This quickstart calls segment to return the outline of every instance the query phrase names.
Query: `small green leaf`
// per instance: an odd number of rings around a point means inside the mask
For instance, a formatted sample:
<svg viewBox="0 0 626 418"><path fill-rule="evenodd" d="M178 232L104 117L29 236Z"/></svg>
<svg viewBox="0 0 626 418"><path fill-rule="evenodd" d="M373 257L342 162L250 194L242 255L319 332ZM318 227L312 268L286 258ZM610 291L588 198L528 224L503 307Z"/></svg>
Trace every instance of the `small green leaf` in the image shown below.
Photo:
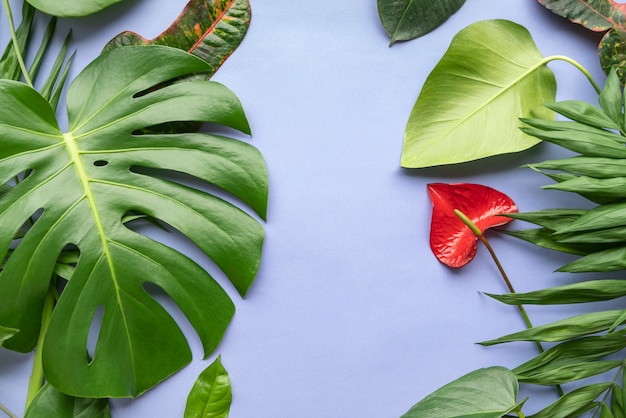
<svg viewBox="0 0 626 418"><path fill-rule="evenodd" d="M464 29L455 36L448 50L427 79L411 113L405 132L401 163L405 168L417 168L464 162L500 154L522 151L538 143L537 139L520 132L518 118L532 115L547 119L553 118L553 112L541 105L555 100L556 85L553 73L545 66L545 62L527 30L521 26L507 20L489 20L475 23Z"/></svg>
<svg viewBox="0 0 626 418"><path fill-rule="evenodd" d="M219 356L215 361L202 372L196 381L188 397L185 411L184 418L225 418L228 416L232 399L230 380L227 372L223 366Z"/></svg>
<svg viewBox="0 0 626 418"><path fill-rule="evenodd" d="M37 394L29 405L24 418L39 418L43 417L66 418L110 418L111 416L108 399L78 398L63 394L50 385L46 384Z"/></svg>
<svg viewBox="0 0 626 418"><path fill-rule="evenodd" d="M562 365L558 367L545 367L538 370L534 370L530 373L520 374L516 374L520 383L524 383L550 386L563 384L590 377L600 374L619 367L624 363L621 361L596 361L592 362L581 362L573 364Z"/></svg>
<svg viewBox="0 0 626 418"><path fill-rule="evenodd" d="M543 228L537 229L517 230L511 231L503 230L502 233L521 239L543 248L575 255L586 255L604 248L604 247L593 246L586 244L565 244L557 240L554 236L554 231Z"/></svg>
<svg viewBox="0 0 626 418"><path fill-rule="evenodd" d="M617 271L626 269L626 247L622 246L620 247L612 248L592 253L573 261L559 268L557 271L562 272L578 273L585 272L604 272Z"/></svg>
<svg viewBox="0 0 626 418"><path fill-rule="evenodd" d="M473 371L450 383L440 388L413 406L402 418L458 418L471 416L477 418L499 418L513 411L519 410L524 402L517 402L518 384L514 374L508 369L501 367L491 367Z"/></svg>
<svg viewBox="0 0 626 418"><path fill-rule="evenodd" d="M535 224L551 230L553 231L564 227L570 224L579 218L587 212L587 210L579 209L545 209L540 211L507 214L506 216L523 221Z"/></svg>
<svg viewBox="0 0 626 418"><path fill-rule="evenodd" d="M561 170L580 175L598 178L626 177L626 159L602 158L596 157L577 156L558 160L548 160L538 163L534 163L528 167L536 169L551 170Z"/></svg>
<svg viewBox="0 0 626 418"><path fill-rule="evenodd" d="M611 388L612 383L598 383L578 388L566 394L550 405L539 412L528 418L570 418L588 411L598 406L594 401L597 398L604 392Z"/></svg>
<svg viewBox="0 0 626 418"><path fill-rule="evenodd" d="M53 16L66 17L74 17L85 16L93 14L122 1L123 0L27 0L32 6L45 13Z"/></svg>
<svg viewBox="0 0 626 418"><path fill-rule="evenodd" d="M390 44L400 41L414 39L424 35L430 32L439 26L458 10L465 2L465 0L440 0L436 1L422 0L377 0L378 13L382 24L385 30L390 37Z"/></svg>
<svg viewBox="0 0 626 418"><path fill-rule="evenodd" d="M611 67L605 84L599 96L599 101L603 110L618 126L623 128L624 115L622 110L623 104L622 92L620 80L618 76L616 67Z"/></svg>

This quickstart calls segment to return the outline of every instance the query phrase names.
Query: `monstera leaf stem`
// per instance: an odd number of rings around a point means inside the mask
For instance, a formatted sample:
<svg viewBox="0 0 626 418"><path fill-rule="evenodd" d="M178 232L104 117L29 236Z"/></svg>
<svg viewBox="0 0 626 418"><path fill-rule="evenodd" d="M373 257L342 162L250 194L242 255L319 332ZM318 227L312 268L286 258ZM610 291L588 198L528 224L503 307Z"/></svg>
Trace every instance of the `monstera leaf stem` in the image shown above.
<svg viewBox="0 0 626 418"><path fill-rule="evenodd" d="M5 414L10 418L17 418L17 416L15 415L10 411L3 405L0 402L0 411L1 411Z"/></svg>
<svg viewBox="0 0 626 418"><path fill-rule="evenodd" d="M585 76L598 94L601 92L601 88L597 84L587 69L579 63L569 57L561 55L554 55L544 59L543 64L546 64L552 61L563 61L568 63L572 65L585 75Z"/></svg>
<svg viewBox="0 0 626 418"><path fill-rule="evenodd" d="M26 410L36 395L43 386L45 377L44 375L42 355L42 349L45 336L54 308L58 294L56 287L56 280L52 280L52 282L45 300L43 308L40 332L36 347L31 375L30 377L26 403Z"/></svg>
<svg viewBox="0 0 626 418"><path fill-rule="evenodd" d="M30 87L34 87L33 86L32 80L31 80L23 58L23 56L20 50L12 14L11 8L8 0L4 0L4 4L7 15L11 36L12 41L16 54L17 59L23 75L25 81Z"/></svg>

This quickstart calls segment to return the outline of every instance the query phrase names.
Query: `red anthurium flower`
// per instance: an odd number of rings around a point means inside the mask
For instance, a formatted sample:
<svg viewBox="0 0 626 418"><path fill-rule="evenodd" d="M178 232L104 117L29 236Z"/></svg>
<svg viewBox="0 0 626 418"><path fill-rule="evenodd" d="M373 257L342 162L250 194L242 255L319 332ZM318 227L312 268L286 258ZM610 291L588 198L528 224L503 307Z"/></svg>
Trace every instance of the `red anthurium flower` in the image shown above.
<svg viewBox="0 0 626 418"><path fill-rule="evenodd" d="M482 233L489 228L506 224L513 219L498 214L514 213L518 212L517 206L510 197L492 188L483 185L464 183L454 184L432 183L427 186L429 195L433 204L433 211L431 223L430 242L431 249L439 261L451 267L458 268L464 266L474 258L476 252L478 236L455 214L455 210L460 211L471 220Z"/></svg>

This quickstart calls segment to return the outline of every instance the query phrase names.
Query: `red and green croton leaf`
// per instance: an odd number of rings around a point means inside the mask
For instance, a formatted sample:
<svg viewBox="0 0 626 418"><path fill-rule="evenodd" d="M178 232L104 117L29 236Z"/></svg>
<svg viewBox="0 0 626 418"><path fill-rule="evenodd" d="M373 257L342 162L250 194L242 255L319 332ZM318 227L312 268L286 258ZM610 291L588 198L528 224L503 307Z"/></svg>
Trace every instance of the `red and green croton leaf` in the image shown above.
<svg viewBox="0 0 626 418"><path fill-rule="evenodd" d="M430 247L438 260L449 267L458 268L468 264L474 257L476 253L478 236L454 213L458 210L474 223L481 233L490 228L503 225L513 220L501 214L518 213L518 208L512 199L504 193L484 185L467 183L450 184L438 183L432 183L427 185L428 192L433 205L430 236Z"/></svg>
<svg viewBox="0 0 626 418"><path fill-rule="evenodd" d="M170 27L153 39L149 40L136 33L128 31L120 33L109 42L105 49L126 45L162 45L179 48L191 53L203 59L213 67L213 71L207 76L209 77L213 74L241 43L248 29L251 17L250 5L248 0L191 0Z"/></svg>
<svg viewBox="0 0 626 418"><path fill-rule="evenodd" d="M612 0L538 0L542 5L556 14L595 32L606 32L599 45L599 55L602 68L607 73L616 65L622 82L626 81L624 73L626 50L625 44L626 34L626 4Z"/></svg>

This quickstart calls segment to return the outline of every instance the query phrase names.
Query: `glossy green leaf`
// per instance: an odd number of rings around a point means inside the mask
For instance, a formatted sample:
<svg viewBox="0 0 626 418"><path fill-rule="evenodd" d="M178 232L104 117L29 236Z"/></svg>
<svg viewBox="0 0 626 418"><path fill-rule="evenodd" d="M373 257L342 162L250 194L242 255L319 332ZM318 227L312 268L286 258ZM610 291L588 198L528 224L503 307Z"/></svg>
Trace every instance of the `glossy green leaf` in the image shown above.
<svg viewBox="0 0 626 418"><path fill-rule="evenodd" d="M11 338L17 333L20 331L14 328L11 328L0 326L0 347L2 347L3 343L7 340Z"/></svg>
<svg viewBox="0 0 626 418"><path fill-rule="evenodd" d="M588 132L545 130L529 127L522 127L522 131L548 142L553 143L571 151L593 157L614 158L626 158L626 150L624 146L618 142L619 136L603 133L594 134ZM534 121L523 118L523 122L530 124Z"/></svg>
<svg viewBox="0 0 626 418"><path fill-rule="evenodd" d="M64 17L75 17L91 15L113 5L122 1L123 0L27 0L32 6L45 13L53 16Z"/></svg>
<svg viewBox="0 0 626 418"><path fill-rule="evenodd" d="M603 393L611 388L611 383L599 383L580 387L566 394L550 405L529 418L568 418L575 417L598 406L594 401Z"/></svg>
<svg viewBox="0 0 626 418"><path fill-rule="evenodd" d="M575 316L558 321L514 333L492 340L479 343L486 346L517 341L531 341L558 342L581 337L597 333L609 329L614 324L615 320L621 317L624 312L620 310L612 310L587 313Z"/></svg>
<svg viewBox="0 0 626 418"><path fill-rule="evenodd" d="M69 89L67 100L69 132L60 132L51 107L35 90L15 81L0 81L0 100L16 112L0 113L0 184L29 169L32 173L0 199L0 252L5 255L25 220L44 209L10 255L0 275L0 324L21 330L6 346L17 351L31 351L38 337L42 306L59 255L70 243L81 253L75 269L54 310L42 350L46 379L64 394L85 397L135 397L190 362L191 353L184 335L168 313L150 293L148 283L161 289L178 305L198 334L207 356L219 344L235 308L224 290L200 266L182 254L128 228L124 223L127 214L143 214L182 232L216 263L242 295L249 289L259 267L264 232L259 222L243 210L208 191L192 188L178 182L190 176L222 189L264 217L267 197L267 173L262 156L255 148L239 140L203 133L138 135L138 131L145 127L181 120L208 121L246 132L250 130L239 101L232 92L216 82L194 81L164 85L168 80L211 69L203 60L178 49L159 46L118 47L101 55L78 76ZM98 309L104 311L93 356L86 349L91 325ZM168 173L185 173L182 179Z"/></svg>
<svg viewBox="0 0 626 418"><path fill-rule="evenodd" d="M523 221L535 224L554 231L555 230L565 227L581 217L587 211L583 209L545 209L540 211L507 214L506 216Z"/></svg>
<svg viewBox="0 0 626 418"><path fill-rule="evenodd" d="M599 102L605 114L609 117L616 123L618 127L624 127L623 100L623 96L621 88L621 84L615 67L609 68L607 79L601 92L599 95Z"/></svg>
<svg viewBox="0 0 626 418"><path fill-rule="evenodd" d="M502 233L527 241L543 248L575 255L586 255L605 248L601 246L594 246L586 244L566 244L561 242L554 237L554 231L543 228L531 229L511 231L502 231Z"/></svg>
<svg viewBox="0 0 626 418"><path fill-rule="evenodd" d="M587 126L598 128L620 129L621 125L620 122L616 122L611 118L602 110L586 102L577 100L568 100L560 102L544 104L545 106L558 113L570 119L575 120Z"/></svg>
<svg viewBox="0 0 626 418"><path fill-rule="evenodd" d="M548 160L538 163L534 163L528 167L543 170L558 170L565 171L576 174L586 176L597 178L603 178L626 177L626 159L603 158L578 156L557 160Z"/></svg>
<svg viewBox="0 0 626 418"><path fill-rule="evenodd" d="M487 295L507 304L527 304L546 305L561 304L584 303L602 301L615 299L626 295L626 280L617 280L606 279L581 282L524 293L519 293L499 295L489 294Z"/></svg>
<svg viewBox="0 0 626 418"><path fill-rule="evenodd" d="M44 417L65 418L110 418L111 416L108 399L98 399L78 398L66 395L61 393L47 383L37 394L30 404L27 410L24 418L40 418Z"/></svg>
<svg viewBox="0 0 626 418"><path fill-rule="evenodd" d="M202 372L196 381L188 397L185 411L184 418L225 418L228 416L232 399L232 394L229 376L218 357L213 363Z"/></svg>
<svg viewBox="0 0 626 418"><path fill-rule="evenodd" d="M441 0L437 1L419 0L377 0L378 13L381 22L386 32L390 38L390 44L400 41L414 39L424 35L435 29L448 19L452 15L462 7L466 0Z"/></svg>
<svg viewBox="0 0 626 418"><path fill-rule="evenodd" d="M450 383L440 388L413 406L402 418L459 418L463 417L488 418L498 418L521 408L522 402L517 402L518 384L514 374L510 371L502 367L491 367L473 371Z"/></svg>
<svg viewBox="0 0 626 418"><path fill-rule="evenodd" d="M553 117L553 112L541 105L555 100L556 85L553 73L545 66L545 62L526 29L512 22L503 20L491 20L474 23L457 34L443 57L428 77L413 109L406 127L402 154L401 165L408 168L417 168L464 162L501 154L522 151L538 143L538 139L525 134L518 129L520 117L534 116L549 119Z"/></svg>
<svg viewBox="0 0 626 418"><path fill-rule="evenodd" d="M123 32L119 34L109 42L105 49L126 45L165 45L185 50L203 59L211 65L212 70L203 76L209 77L213 74L241 43L249 27L251 15L249 0L190 0L179 16L168 29L153 39L149 40L133 32Z"/></svg>

